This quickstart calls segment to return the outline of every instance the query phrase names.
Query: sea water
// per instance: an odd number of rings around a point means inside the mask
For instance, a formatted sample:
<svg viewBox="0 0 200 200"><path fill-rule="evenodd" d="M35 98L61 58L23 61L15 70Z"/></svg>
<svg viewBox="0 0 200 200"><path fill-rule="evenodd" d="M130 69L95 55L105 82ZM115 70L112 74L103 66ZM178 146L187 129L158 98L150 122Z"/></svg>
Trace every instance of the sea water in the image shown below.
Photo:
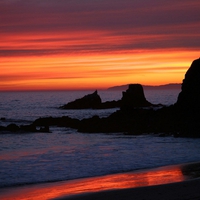
<svg viewBox="0 0 200 200"><path fill-rule="evenodd" d="M200 139L164 137L159 137L151 135L131 136L123 135L123 133L118 133L106 134L102 133L96 134L79 133L75 130L70 128L50 127L51 133L35 133L11 134L13 133L0 134L0 187L50 182L75 179L85 177L89 177L130 171L140 169L144 169L167 165L200 161ZM68 116L80 119L98 115L105 118L118 109L94 110L90 109L82 110L65 110L57 109L61 106L94 91L49 91L47 92L0 92L0 99L0 125L4 126L11 123L22 124L29 124L37 118L51 116L55 117L64 116ZM144 92L147 99L150 103L170 105L176 102L179 91L175 90L148 90ZM103 101L119 100L122 96L122 92L118 91L98 91Z"/></svg>

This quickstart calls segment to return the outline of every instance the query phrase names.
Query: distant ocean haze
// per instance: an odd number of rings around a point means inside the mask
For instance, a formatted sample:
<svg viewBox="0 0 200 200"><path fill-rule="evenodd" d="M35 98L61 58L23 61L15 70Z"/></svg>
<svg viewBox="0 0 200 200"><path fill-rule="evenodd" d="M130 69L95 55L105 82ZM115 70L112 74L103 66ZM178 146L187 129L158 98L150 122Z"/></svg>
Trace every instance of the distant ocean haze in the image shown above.
<svg viewBox="0 0 200 200"><path fill-rule="evenodd" d="M172 89L177 90L181 90L181 84L179 83L170 83L168 84L155 86L149 85L142 85L144 90L149 90L147 89L156 90L154 89L163 90L174 90ZM108 90L124 90L128 89L129 84L125 84L127 85L115 86L108 88Z"/></svg>

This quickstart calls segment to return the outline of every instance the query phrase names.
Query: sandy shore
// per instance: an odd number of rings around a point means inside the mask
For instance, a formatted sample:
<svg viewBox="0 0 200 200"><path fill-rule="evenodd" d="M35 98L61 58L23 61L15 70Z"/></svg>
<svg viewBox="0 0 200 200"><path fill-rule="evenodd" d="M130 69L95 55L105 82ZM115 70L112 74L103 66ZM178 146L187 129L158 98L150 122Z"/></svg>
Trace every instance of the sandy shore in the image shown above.
<svg viewBox="0 0 200 200"><path fill-rule="evenodd" d="M79 200L98 200L102 199L129 200L179 200L200 200L200 163L190 163L188 164L178 165L155 168L156 169L143 170L125 173L107 175L103 176L80 179L68 181L64 181L52 183L48 183L7 188L0 188L0 200L42 200L46 199Z"/></svg>
<svg viewBox="0 0 200 200"><path fill-rule="evenodd" d="M87 194L83 195L77 195L72 197L60 198L60 200L113 200L165 200L200 200L200 178L192 180L176 183L167 184L154 186L142 187L130 189L114 190L100 192Z"/></svg>

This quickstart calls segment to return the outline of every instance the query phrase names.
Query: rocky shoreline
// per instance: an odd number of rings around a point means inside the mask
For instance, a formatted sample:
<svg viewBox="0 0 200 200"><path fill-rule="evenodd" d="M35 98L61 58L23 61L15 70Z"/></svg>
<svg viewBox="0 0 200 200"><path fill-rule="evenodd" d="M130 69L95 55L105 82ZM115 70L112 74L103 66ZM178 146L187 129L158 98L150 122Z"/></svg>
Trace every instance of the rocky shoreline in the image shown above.
<svg viewBox="0 0 200 200"><path fill-rule="evenodd" d="M175 104L168 107L161 105L155 105L147 101L144 95L143 88L140 84L131 84L128 89L124 92L121 101L102 102L96 90L93 94L88 95L60 107L62 109L86 109L90 108L95 109L102 109L119 107L119 110L107 117L103 118L96 116L80 120L71 118L67 116L59 117L50 117L37 119L29 125L19 126L15 124L11 124L6 127L0 126L0 133L4 133L7 131L16 133L25 131L32 132L50 132L48 127L54 126L74 128L80 132L87 133L112 133L121 132L125 134L131 134L135 135L142 134L158 134L163 136L170 135L177 137L200 137L200 94L200 59L198 59L193 61L190 67L186 73L182 85L181 91Z"/></svg>

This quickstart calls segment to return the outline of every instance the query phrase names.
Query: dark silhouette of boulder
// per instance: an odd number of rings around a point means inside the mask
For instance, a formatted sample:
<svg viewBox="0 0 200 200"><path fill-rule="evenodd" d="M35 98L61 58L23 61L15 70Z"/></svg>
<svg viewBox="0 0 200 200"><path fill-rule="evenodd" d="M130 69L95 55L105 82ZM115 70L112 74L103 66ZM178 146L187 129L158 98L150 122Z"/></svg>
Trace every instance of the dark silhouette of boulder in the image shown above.
<svg viewBox="0 0 200 200"><path fill-rule="evenodd" d="M15 124L12 123L5 127L6 126L0 126L0 131L4 133L10 132L15 133L27 133L42 132L50 132L49 129L49 127L47 126L42 127L38 130L37 130L35 125L33 124L27 125L23 125L19 126Z"/></svg>
<svg viewBox="0 0 200 200"><path fill-rule="evenodd" d="M190 67L186 73L182 85L182 89L178 97L178 99L175 105L175 106L177 110L177 118L181 123L180 129L180 134L183 136L196 137L200 137L200 59L195 59L192 63Z"/></svg>
<svg viewBox="0 0 200 200"><path fill-rule="evenodd" d="M183 109L200 109L200 58L198 59L193 61L190 68L188 70L185 75L185 79L183 81L181 91L178 97L177 103L176 104Z"/></svg>
<svg viewBox="0 0 200 200"><path fill-rule="evenodd" d="M20 130L19 126L18 126L15 124L9 124L6 128L6 130L12 132L16 132Z"/></svg>
<svg viewBox="0 0 200 200"><path fill-rule="evenodd" d="M123 96L121 102L121 109L126 109L128 110L137 107L145 107L152 106L152 104L146 100L143 89L142 85L138 84L131 84L127 90L125 91L127 92L123 92Z"/></svg>
<svg viewBox="0 0 200 200"><path fill-rule="evenodd" d="M96 108L100 107L101 103L101 99L96 90L94 93L86 95L83 97L79 99L74 100L76 101L69 102L69 103L65 105L60 107L60 108L65 109L83 109Z"/></svg>
<svg viewBox="0 0 200 200"><path fill-rule="evenodd" d="M21 125L20 128L21 131L30 132L37 132L36 126L35 126L32 124L28 125Z"/></svg>
<svg viewBox="0 0 200 200"><path fill-rule="evenodd" d="M6 127L2 126L0 126L0 131L6 131Z"/></svg>
<svg viewBox="0 0 200 200"><path fill-rule="evenodd" d="M34 126L40 126L47 127L51 126L66 127L74 128L78 129L79 124L80 120L78 119L74 119L67 116L63 116L61 117L52 117L40 118L36 119L33 123Z"/></svg>

